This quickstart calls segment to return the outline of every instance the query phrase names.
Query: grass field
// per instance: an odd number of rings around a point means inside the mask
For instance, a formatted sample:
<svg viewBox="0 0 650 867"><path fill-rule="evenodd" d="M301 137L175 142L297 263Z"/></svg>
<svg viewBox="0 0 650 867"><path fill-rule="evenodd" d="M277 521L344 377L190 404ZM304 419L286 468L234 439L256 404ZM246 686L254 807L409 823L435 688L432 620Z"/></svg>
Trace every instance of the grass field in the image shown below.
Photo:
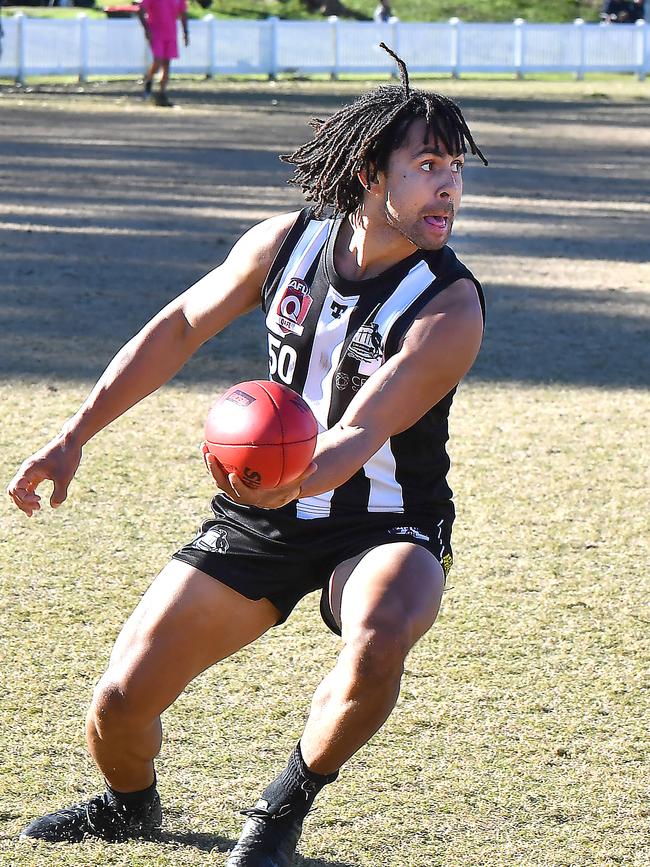
<svg viewBox="0 0 650 867"><path fill-rule="evenodd" d="M616 82L436 82L460 100L491 167L470 166L454 247L484 282L490 311L484 349L457 398L452 418L452 479L459 514L454 539L456 562L438 623L409 657L400 703L387 725L320 798L300 844L300 867L646 867L650 863L648 538L649 323L650 115L647 84ZM0 510L0 865L10 867L130 867L223 864L240 827L239 808L250 806L300 734L311 692L335 659L339 644L319 622L316 597L305 600L285 626L198 679L163 719L167 735L157 770L168 819L162 844L49 846L18 843L17 833L32 817L98 791L99 779L83 747L85 706L119 627L170 552L194 532L212 494L198 452L204 413L216 394L236 380L265 375L261 322L253 314L203 349L176 380L91 442L65 507L27 520L5 502ZM276 156L305 138L307 118L332 111L360 85L175 83L179 110L161 114L137 101L137 86L117 81L80 92L60 86L3 94L0 137L0 478L6 483L23 457L43 443L75 408L113 353L159 306L221 260L234 238L251 222L299 203Z"/></svg>

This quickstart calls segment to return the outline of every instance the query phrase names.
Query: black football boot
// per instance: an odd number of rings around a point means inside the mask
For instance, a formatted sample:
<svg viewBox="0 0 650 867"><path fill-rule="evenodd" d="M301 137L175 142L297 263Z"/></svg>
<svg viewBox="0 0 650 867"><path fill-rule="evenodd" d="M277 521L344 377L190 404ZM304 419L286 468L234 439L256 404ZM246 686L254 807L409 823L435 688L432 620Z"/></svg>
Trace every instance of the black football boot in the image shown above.
<svg viewBox="0 0 650 867"><path fill-rule="evenodd" d="M34 839L53 843L58 842L79 843L86 837L96 837L111 842L121 842L131 838L154 839L158 836L162 821L162 810L159 797L155 789L151 800L137 806L127 807L107 791L86 801L33 820L20 834L20 839Z"/></svg>
<svg viewBox="0 0 650 867"><path fill-rule="evenodd" d="M290 757L287 767L266 789L254 807L241 812L248 817L236 846L232 849L225 867L291 867L302 829L303 822L317 794L324 786L337 778L339 772L329 775L316 775L307 768L297 745Z"/></svg>

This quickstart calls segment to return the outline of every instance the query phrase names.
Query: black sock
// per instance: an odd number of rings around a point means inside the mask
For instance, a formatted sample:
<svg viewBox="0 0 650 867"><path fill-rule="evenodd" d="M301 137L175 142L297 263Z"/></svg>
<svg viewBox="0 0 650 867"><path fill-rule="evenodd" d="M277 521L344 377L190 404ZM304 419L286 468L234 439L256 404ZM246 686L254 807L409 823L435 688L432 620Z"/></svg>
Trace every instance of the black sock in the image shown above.
<svg viewBox="0 0 650 867"><path fill-rule="evenodd" d="M261 796L261 800L267 802L267 811L273 815L290 813L306 816L316 796L325 785L334 781L338 776L338 771L328 775L323 775L312 772L305 764L299 742L290 755L287 766L281 774L267 786Z"/></svg>
<svg viewBox="0 0 650 867"><path fill-rule="evenodd" d="M150 804L153 800L156 794L156 778L154 777L153 783L145 789L126 793L115 790L106 782L106 789L110 797L114 800L121 806L125 807L130 810Z"/></svg>

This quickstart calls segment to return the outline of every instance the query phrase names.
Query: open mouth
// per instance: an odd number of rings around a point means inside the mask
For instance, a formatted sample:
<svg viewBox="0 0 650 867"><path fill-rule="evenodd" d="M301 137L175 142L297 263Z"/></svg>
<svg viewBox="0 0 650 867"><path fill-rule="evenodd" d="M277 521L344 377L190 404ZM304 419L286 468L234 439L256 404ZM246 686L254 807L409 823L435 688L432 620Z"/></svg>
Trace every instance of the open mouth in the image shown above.
<svg viewBox="0 0 650 867"><path fill-rule="evenodd" d="M446 229L448 224L449 216L441 215L429 215L424 217L424 221L430 226L437 229Z"/></svg>

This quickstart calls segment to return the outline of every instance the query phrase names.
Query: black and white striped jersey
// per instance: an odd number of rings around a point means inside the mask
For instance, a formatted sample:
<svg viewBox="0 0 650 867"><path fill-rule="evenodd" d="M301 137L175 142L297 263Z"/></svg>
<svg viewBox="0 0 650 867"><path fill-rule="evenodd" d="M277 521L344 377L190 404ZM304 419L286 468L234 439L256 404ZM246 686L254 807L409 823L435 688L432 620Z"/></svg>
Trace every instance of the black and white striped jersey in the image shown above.
<svg viewBox="0 0 650 867"><path fill-rule="evenodd" d="M301 394L313 411L322 431L338 421L353 398L368 379L399 347L401 338L423 306L438 293L463 276L474 281L483 311L484 301L481 286L448 246L435 252L418 251L372 279L351 282L338 275L334 263L334 243L341 220L315 218L311 209L304 208L278 253L262 288L262 304L266 317L269 353L269 378L285 384ZM450 465L445 445L448 438L448 416L455 388L410 428L388 440L351 479L336 489L314 497L302 498L292 505L298 518L309 519L363 512L404 514L414 517L453 516L452 493L445 479Z"/></svg>

